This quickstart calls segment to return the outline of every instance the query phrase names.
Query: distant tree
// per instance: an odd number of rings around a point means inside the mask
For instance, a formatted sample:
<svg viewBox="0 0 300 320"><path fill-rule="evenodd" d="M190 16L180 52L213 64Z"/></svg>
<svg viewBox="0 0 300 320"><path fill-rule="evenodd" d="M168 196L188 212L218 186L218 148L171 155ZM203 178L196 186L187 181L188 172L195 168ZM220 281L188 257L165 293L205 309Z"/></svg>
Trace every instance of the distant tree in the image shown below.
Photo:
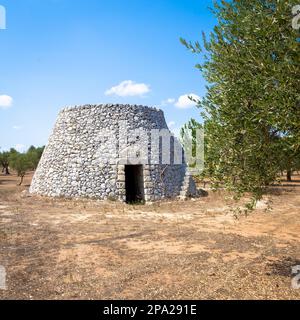
<svg viewBox="0 0 300 320"><path fill-rule="evenodd" d="M292 175L294 171L299 170L300 166L300 149L295 146L296 143L297 145L297 138L294 136L286 136L288 135L280 137L280 138L278 142L278 153L280 156L280 168L281 172L285 171L286 173L286 177L287 181L292 181Z"/></svg>
<svg viewBox="0 0 300 320"><path fill-rule="evenodd" d="M27 154L26 152L29 161L31 165L31 170L35 170L37 167L43 152L44 148L44 146L42 147L36 147L32 146L27 150Z"/></svg>
<svg viewBox="0 0 300 320"><path fill-rule="evenodd" d="M9 175L10 174L9 169L9 161L10 153L8 152L0 152L0 163L2 167L2 172L6 174L7 175Z"/></svg>
<svg viewBox="0 0 300 320"><path fill-rule="evenodd" d="M44 151L45 147L46 146L41 146L43 147L38 147L37 146L36 151L38 155L38 156L39 161Z"/></svg>
<svg viewBox="0 0 300 320"><path fill-rule="evenodd" d="M20 181L19 185L21 185L23 181L25 175L27 171L29 171L31 168L32 164L27 154L21 153L13 153L10 157L10 165L12 169L16 171L18 176L20 177Z"/></svg>
<svg viewBox="0 0 300 320"><path fill-rule="evenodd" d="M16 149L12 148L8 151L6 151L0 152L0 163L2 166L2 172L3 172L8 175L9 173L10 175L9 168L10 160L12 155L18 154L18 151Z"/></svg>
<svg viewBox="0 0 300 320"><path fill-rule="evenodd" d="M37 147L31 146L26 153L19 153L16 149L12 148L8 151L0 152L0 164L2 167L2 171L6 174L10 174L9 170L10 168L17 171L17 175L21 177L21 184L25 175L26 171L31 170L35 170L37 167L45 147Z"/></svg>

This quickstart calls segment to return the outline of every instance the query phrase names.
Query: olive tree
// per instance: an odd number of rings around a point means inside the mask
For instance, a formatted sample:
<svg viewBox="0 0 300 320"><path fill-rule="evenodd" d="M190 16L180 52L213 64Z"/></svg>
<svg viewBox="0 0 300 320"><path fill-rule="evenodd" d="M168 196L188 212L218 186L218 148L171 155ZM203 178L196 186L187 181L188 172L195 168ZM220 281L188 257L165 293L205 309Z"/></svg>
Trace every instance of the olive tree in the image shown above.
<svg viewBox="0 0 300 320"><path fill-rule="evenodd" d="M237 199L249 191L253 196L251 208L262 195L266 187L276 179L280 170L280 137L292 136L295 141L288 152L297 156L300 145L300 98L299 94L300 82L300 70L299 31L292 28L292 6L297 4L298 0L238 0L226 1L216 1L213 10L217 20L217 24L209 36L203 34L203 43L191 43L181 38L181 42L191 51L201 56L200 63L195 66L202 72L208 84L206 96L198 104L205 122L206 156L206 163L209 167L210 175L213 181L221 181L227 190L233 191Z"/></svg>

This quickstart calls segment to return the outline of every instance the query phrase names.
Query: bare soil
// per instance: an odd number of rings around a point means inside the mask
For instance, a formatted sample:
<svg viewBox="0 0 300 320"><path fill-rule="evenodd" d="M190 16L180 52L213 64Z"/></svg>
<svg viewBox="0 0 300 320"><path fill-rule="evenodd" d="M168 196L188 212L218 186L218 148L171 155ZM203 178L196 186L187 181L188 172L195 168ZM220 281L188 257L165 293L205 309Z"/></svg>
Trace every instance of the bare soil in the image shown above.
<svg viewBox="0 0 300 320"><path fill-rule="evenodd" d="M71 200L32 196L27 191L33 173L25 177L24 186L17 186L18 178L13 174L9 176L0 175L0 265L5 266L7 273L7 290L0 290L0 299L295 299L300 300L300 291L291 287L291 267L300 264L300 176L294 176L295 182L273 187L265 198L249 216L236 219L231 212L232 204L226 201L224 192L209 192L207 197L185 201L166 201L145 205L129 205L111 201ZM266 210L267 202L271 202L271 210Z"/></svg>

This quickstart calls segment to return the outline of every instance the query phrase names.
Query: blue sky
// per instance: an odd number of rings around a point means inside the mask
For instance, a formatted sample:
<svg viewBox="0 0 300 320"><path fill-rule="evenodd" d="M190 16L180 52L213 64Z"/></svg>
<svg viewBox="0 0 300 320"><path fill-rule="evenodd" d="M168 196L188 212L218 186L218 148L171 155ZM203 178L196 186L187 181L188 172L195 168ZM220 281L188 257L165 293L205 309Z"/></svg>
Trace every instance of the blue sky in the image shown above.
<svg viewBox="0 0 300 320"><path fill-rule="evenodd" d="M39 146L46 144L60 109L66 105L104 103L129 103L160 107L164 111L167 122L174 131L192 117L199 119L199 109L188 105L184 95L192 93L200 97L205 94L205 82L200 73L194 66L199 58L186 50L179 42L179 36L191 40L201 40L201 31L210 32L216 22L208 8L212 6L212 0L41 0L0 0L0 4L6 8L6 30L0 30L0 144L1 150L16 146L21 150L33 145Z"/></svg>

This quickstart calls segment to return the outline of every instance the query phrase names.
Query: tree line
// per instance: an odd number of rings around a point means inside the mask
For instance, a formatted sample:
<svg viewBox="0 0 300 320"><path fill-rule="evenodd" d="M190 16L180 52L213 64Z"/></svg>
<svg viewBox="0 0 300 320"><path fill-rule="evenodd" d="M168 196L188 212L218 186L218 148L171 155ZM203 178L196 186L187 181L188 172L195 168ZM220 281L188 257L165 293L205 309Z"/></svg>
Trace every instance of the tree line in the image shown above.
<svg viewBox="0 0 300 320"><path fill-rule="evenodd" d="M10 174L10 170L14 170L20 178L20 182L19 185L21 185L24 177L27 171L32 171L36 169L43 152L45 146L39 147L32 146L24 153L18 152L16 149L12 148L8 151L4 151L0 152L0 164L2 167L2 173L8 175Z"/></svg>

